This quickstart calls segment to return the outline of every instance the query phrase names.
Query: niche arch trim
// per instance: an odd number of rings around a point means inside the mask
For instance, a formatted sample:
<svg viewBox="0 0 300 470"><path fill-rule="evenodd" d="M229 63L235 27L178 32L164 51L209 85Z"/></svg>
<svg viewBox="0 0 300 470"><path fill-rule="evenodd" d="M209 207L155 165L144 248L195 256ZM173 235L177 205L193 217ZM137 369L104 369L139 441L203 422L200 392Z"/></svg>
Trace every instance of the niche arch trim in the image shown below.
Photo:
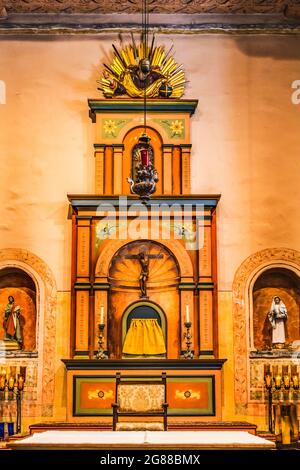
<svg viewBox="0 0 300 470"><path fill-rule="evenodd" d="M253 327L250 321L251 308L253 309L253 305L252 294L254 283L263 272L273 268L283 268L292 271L300 278L300 252L292 249L284 248L269 248L257 252L249 256L238 268L235 274L232 289L233 327L234 367L234 390L235 396L236 412L242 414L247 414L248 400L250 359L249 356L251 343L250 332Z"/></svg>

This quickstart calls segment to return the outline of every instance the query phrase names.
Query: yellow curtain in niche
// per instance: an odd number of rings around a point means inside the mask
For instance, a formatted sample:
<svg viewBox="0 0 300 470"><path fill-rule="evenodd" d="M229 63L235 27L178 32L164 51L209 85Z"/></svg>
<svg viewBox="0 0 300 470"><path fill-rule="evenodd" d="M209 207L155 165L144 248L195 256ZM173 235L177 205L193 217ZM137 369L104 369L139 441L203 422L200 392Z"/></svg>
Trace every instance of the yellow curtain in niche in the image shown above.
<svg viewBox="0 0 300 470"><path fill-rule="evenodd" d="M162 330L156 319L133 319L127 332L123 347L123 353L127 354L142 355L154 355L166 353L166 349Z"/></svg>

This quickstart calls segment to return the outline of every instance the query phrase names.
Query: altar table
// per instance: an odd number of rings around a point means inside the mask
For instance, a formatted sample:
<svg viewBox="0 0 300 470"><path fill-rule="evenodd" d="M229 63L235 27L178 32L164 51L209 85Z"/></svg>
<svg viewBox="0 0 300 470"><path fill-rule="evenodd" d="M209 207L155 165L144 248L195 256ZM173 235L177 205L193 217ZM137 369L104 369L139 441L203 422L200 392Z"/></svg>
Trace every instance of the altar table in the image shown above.
<svg viewBox="0 0 300 470"><path fill-rule="evenodd" d="M121 449L138 449L142 450L151 449L204 449L208 450L245 449L275 449L275 443L244 431L163 431L123 431L119 432L107 431L44 431L9 443L10 448L16 450L51 450L62 449L66 450L79 449L100 449L104 450Z"/></svg>

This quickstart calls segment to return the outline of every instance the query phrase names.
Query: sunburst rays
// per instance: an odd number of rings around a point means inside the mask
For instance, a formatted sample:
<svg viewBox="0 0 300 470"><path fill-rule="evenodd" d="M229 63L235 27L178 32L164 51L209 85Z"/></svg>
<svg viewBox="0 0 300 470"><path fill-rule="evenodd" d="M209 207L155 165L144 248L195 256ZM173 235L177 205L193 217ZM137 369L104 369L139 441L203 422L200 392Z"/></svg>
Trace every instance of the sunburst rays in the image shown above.
<svg viewBox="0 0 300 470"><path fill-rule="evenodd" d="M154 46L154 36L150 47L141 42L137 45L132 34L132 43L123 47L120 51L113 45L114 57L110 65L104 64L103 76L97 82L101 91L106 98L111 98L115 96L127 95L131 97L143 98L144 94L144 88L146 88L146 96L150 98L159 97L164 97L179 98L183 95L186 83L185 74L180 64L179 66L171 54L173 45L166 53L165 46ZM139 65L144 58L149 59L150 65L150 74L154 77L152 82L145 86L137 86L138 79L134 78L139 76Z"/></svg>

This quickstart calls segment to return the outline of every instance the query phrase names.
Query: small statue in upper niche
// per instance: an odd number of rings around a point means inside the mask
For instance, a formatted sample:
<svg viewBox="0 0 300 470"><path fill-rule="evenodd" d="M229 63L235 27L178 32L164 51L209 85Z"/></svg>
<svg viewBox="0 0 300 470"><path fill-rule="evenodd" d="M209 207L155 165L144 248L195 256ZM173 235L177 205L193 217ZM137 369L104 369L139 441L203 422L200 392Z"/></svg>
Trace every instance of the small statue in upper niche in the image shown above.
<svg viewBox="0 0 300 470"><path fill-rule="evenodd" d="M5 309L4 314L4 318L3 325L5 332L4 336L4 340L12 340L18 343L21 349L23 341L21 329L20 320L21 310L19 305L15 305L14 297L10 295L8 298L8 303Z"/></svg>
<svg viewBox="0 0 300 470"><path fill-rule="evenodd" d="M268 314L268 318L272 326L272 347L277 348L283 348L286 340L285 335L285 323L288 317L287 312L287 308L279 296L275 296L272 301L271 309Z"/></svg>

